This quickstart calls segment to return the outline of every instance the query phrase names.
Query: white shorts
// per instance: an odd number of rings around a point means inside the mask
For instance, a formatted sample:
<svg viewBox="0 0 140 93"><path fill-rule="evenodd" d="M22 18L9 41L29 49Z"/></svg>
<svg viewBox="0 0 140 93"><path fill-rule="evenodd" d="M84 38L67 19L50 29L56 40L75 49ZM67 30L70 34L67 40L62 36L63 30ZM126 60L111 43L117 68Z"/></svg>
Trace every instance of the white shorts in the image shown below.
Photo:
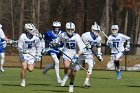
<svg viewBox="0 0 140 93"><path fill-rule="evenodd" d="M19 57L21 62L27 62L27 64L34 64L35 62L35 58L32 56L28 54L20 54L20 56Z"/></svg>
<svg viewBox="0 0 140 93"><path fill-rule="evenodd" d="M80 64L84 62L82 61L85 61L85 63L90 64L95 64L95 61L92 59L94 59L92 54L90 55L80 55L79 59L78 60Z"/></svg>
<svg viewBox="0 0 140 93"><path fill-rule="evenodd" d="M115 62L113 61L116 59L117 59L121 60L123 56L123 53L121 51L120 53L112 54L111 55L111 61Z"/></svg>
<svg viewBox="0 0 140 93"><path fill-rule="evenodd" d="M64 60L68 60L71 61L71 57L72 59L75 54L76 56L76 52L70 51L63 51L65 52L61 54L63 54L62 57ZM64 53L65 53L65 54L64 55Z"/></svg>

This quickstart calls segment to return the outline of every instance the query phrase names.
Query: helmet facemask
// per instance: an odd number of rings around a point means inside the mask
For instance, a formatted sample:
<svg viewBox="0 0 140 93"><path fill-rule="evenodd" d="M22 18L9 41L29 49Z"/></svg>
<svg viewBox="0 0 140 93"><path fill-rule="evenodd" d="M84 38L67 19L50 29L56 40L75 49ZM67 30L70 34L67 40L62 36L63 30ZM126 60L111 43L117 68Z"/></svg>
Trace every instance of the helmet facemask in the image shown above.
<svg viewBox="0 0 140 93"><path fill-rule="evenodd" d="M111 29L112 31L113 36L114 35L118 34L119 27L117 26L119 25L112 25Z"/></svg>
<svg viewBox="0 0 140 93"><path fill-rule="evenodd" d="M61 26L61 23L59 21L55 21L54 23L53 21L53 31L55 34L59 34Z"/></svg>
<svg viewBox="0 0 140 93"><path fill-rule="evenodd" d="M95 21L95 24L91 26L91 31L97 36L99 36L100 31L101 31L100 27Z"/></svg>
<svg viewBox="0 0 140 93"><path fill-rule="evenodd" d="M66 23L66 31L69 36L72 36L75 31L75 24L71 22L67 22L69 23Z"/></svg>

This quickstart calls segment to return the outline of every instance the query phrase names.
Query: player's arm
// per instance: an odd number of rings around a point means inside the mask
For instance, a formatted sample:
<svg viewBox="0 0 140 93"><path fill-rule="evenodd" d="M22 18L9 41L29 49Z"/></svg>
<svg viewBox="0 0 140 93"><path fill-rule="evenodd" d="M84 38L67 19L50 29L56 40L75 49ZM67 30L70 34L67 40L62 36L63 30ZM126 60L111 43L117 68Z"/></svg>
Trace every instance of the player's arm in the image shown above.
<svg viewBox="0 0 140 93"><path fill-rule="evenodd" d="M113 48L113 42L111 40L111 36L109 36L109 37L106 44L109 48Z"/></svg>
<svg viewBox="0 0 140 93"><path fill-rule="evenodd" d="M22 35L21 35L18 41L18 49L20 53L23 53L24 49L23 51L23 41L22 37L23 39Z"/></svg>
<svg viewBox="0 0 140 93"><path fill-rule="evenodd" d="M86 46L82 40L80 36L80 35L75 36L77 37L76 40L77 44L79 48L78 54L77 52L78 57L83 53L86 51Z"/></svg>
<svg viewBox="0 0 140 93"><path fill-rule="evenodd" d="M2 38L4 41L8 42L8 39L5 35L2 29L0 29L0 35L1 33L0 38Z"/></svg>
<svg viewBox="0 0 140 93"><path fill-rule="evenodd" d="M97 45L96 44L97 52L97 56L100 61L103 61L101 50L101 38L99 38L99 41Z"/></svg>
<svg viewBox="0 0 140 93"><path fill-rule="evenodd" d="M37 55L41 55L41 51L42 51L40 47L43 47L41 46L41 42L38 38L35 46L36 46L36 51Z"/></svg>
<svg viewBox="0 0 140 93"><path fill-rule="evenodd" d="M91 49L92 47L89 41L86 36L86 34L82 34L81 38L83 42L86 46L87 49Z"/></svg>
<svg viewBox="0 0 140 93"><path fill-rule="evenodd" d="M129 51L130 47L130 44L131 38L125 35L124 34L124 38L126 41L125 51Z"/></svg>

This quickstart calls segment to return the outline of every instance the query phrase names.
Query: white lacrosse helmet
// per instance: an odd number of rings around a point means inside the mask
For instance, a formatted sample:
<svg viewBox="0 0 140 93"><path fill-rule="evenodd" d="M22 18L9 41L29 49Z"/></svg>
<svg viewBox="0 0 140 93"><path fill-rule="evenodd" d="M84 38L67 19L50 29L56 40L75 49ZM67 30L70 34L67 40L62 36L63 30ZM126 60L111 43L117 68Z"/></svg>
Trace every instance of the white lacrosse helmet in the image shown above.
<svg viewBox="0 0 140 93"><path fill-rule="evenodd" d="M118 25L113 25L111 26L112 34L117 34L119 29Z"/></svg>
<svg viewBox="0 0 140 93"><path fill-rule="evenodd" d="M32 35L35 35L37 33L35 32L39 32L38 31L32 23L26 23L24 27L26 31Z"/></svg>
<svg viewBox="0 0 140 93"><path fill-rule="evenodd" d="M55 34L58 34L60 30L61 26L61 23L59 21L55 21L54 23L53 21L53 30Z"/></svg>
<svg viewBox="0 0 140 93"><path fill-rule="evenodd" d="M66 26L66 32L71 36L75 31L75 24L71 22L67 22L65 28Z"/></svg>
<svg viewBox="0 0 140 93"><path fill-rule="evenodd" d="M2 28L2 25L0 23L0 28Z"/></svg>
<svg viewBox="0 0 140 93"><path fill-rule="evenodd" d="M92 33L93 32L95 31L99 33L101 30L99 25L95 22L94 25L91 26Z"/></svg>

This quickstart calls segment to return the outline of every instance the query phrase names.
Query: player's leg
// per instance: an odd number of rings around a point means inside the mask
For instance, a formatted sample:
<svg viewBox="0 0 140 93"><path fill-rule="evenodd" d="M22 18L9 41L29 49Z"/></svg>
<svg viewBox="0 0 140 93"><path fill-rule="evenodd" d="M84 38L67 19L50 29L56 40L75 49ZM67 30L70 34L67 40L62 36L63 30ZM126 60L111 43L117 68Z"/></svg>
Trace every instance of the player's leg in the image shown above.
<svg viewBox="0 0 140 93"><path fill-rule="evenodd" d="M121 79L121 74L119 66L120 66L119 60L114 60L116 73L117 75L117 79Z"/></svg>
<svg viewBox="0 0 140 93"><path fill-rule="evenodd" d="M73 86L74 88L74 83L76 72L76 70L72 69L71 68L70 78L69 91L70 92L74 92Z"/></svg>
<svg viewBox="0 0 140 93"><path fill-rule="evenodd" d="M63 64L64 66L64 74L65 74L63 79L61 83L61 86L64 86L69 77L69 73L68 72L70 64L70 61L68 60L64 60Z"/></svg>
<svg viewBox="0 0 140 93"><path fill-rule="evenodd" d="M25 82L26 76L27 66L27 62L22 62L21 65L22 63L21 76L21 86L24 87L25 87L26 83Z"/></svg>
<svg viewBox="0 0 140 93"><path fill-rule="evenodd" d="M43 70L43 74L45 74L51 69L55 67L55 60L57 64L58 63L59 65L59 60L57 60L57 56L56 53L51 53L51 56L54 62L52 63L54 64L46 64L45 68ZM57 69L59 68L57 67L56 67ZM58 72L59 72L59 71L58 70Z"/></svg>
<svg viewBox="0 0 140 93"><path fill-rule="evenodd" d="M61 79L59 73L59 60L56 54L52 54L52 58L54 62L55 66L55 70L57 82L59 85L61 83Z"/></svg>
<svg viewBox="0 0 140 93"><path fill-rule="evenodd" d="M43 70L43 74L46 74L50 69L54 68L55 63L54 65L54 63L50 64L46 64L45 68Z"/></svg>
<svg viewBox="0 0 140 93"><path fill-rule="evenodd" d="M93 67L93 65L96 63L92 60L94 59L89 58L91 59L85 59L85 62L88 66L88 74L86 71L86 78L84 82L84 86L87 87L91 87L90 81L90 77L92 73Z"/></svg>
<svg viewBox="0 0 140 93"><path fill-rule="evenodd" d="M112 54L110 58L110 60L107 65L107 68L105 69L110 70L115 70L114 63L115 56Z"/></svg>
<svg viewBox="0 0 140 93"><path fill-rule="evenodd" d="M0 53L1 60L0 58L1 63L1 67L0 68L1 72L4 72L4 68L3 67L4 63L5 55L4 53Z"/></svg>
<svg viewBox="0 0 140 93"><path fill-rule="evenodd" d="M120 56L122 56L121 52L120 54L119 52L116 56L115 61L114 59L116 73L117 75L117 79L121 79L121 75L120 66L120 59L121 61Z"/></svg>

